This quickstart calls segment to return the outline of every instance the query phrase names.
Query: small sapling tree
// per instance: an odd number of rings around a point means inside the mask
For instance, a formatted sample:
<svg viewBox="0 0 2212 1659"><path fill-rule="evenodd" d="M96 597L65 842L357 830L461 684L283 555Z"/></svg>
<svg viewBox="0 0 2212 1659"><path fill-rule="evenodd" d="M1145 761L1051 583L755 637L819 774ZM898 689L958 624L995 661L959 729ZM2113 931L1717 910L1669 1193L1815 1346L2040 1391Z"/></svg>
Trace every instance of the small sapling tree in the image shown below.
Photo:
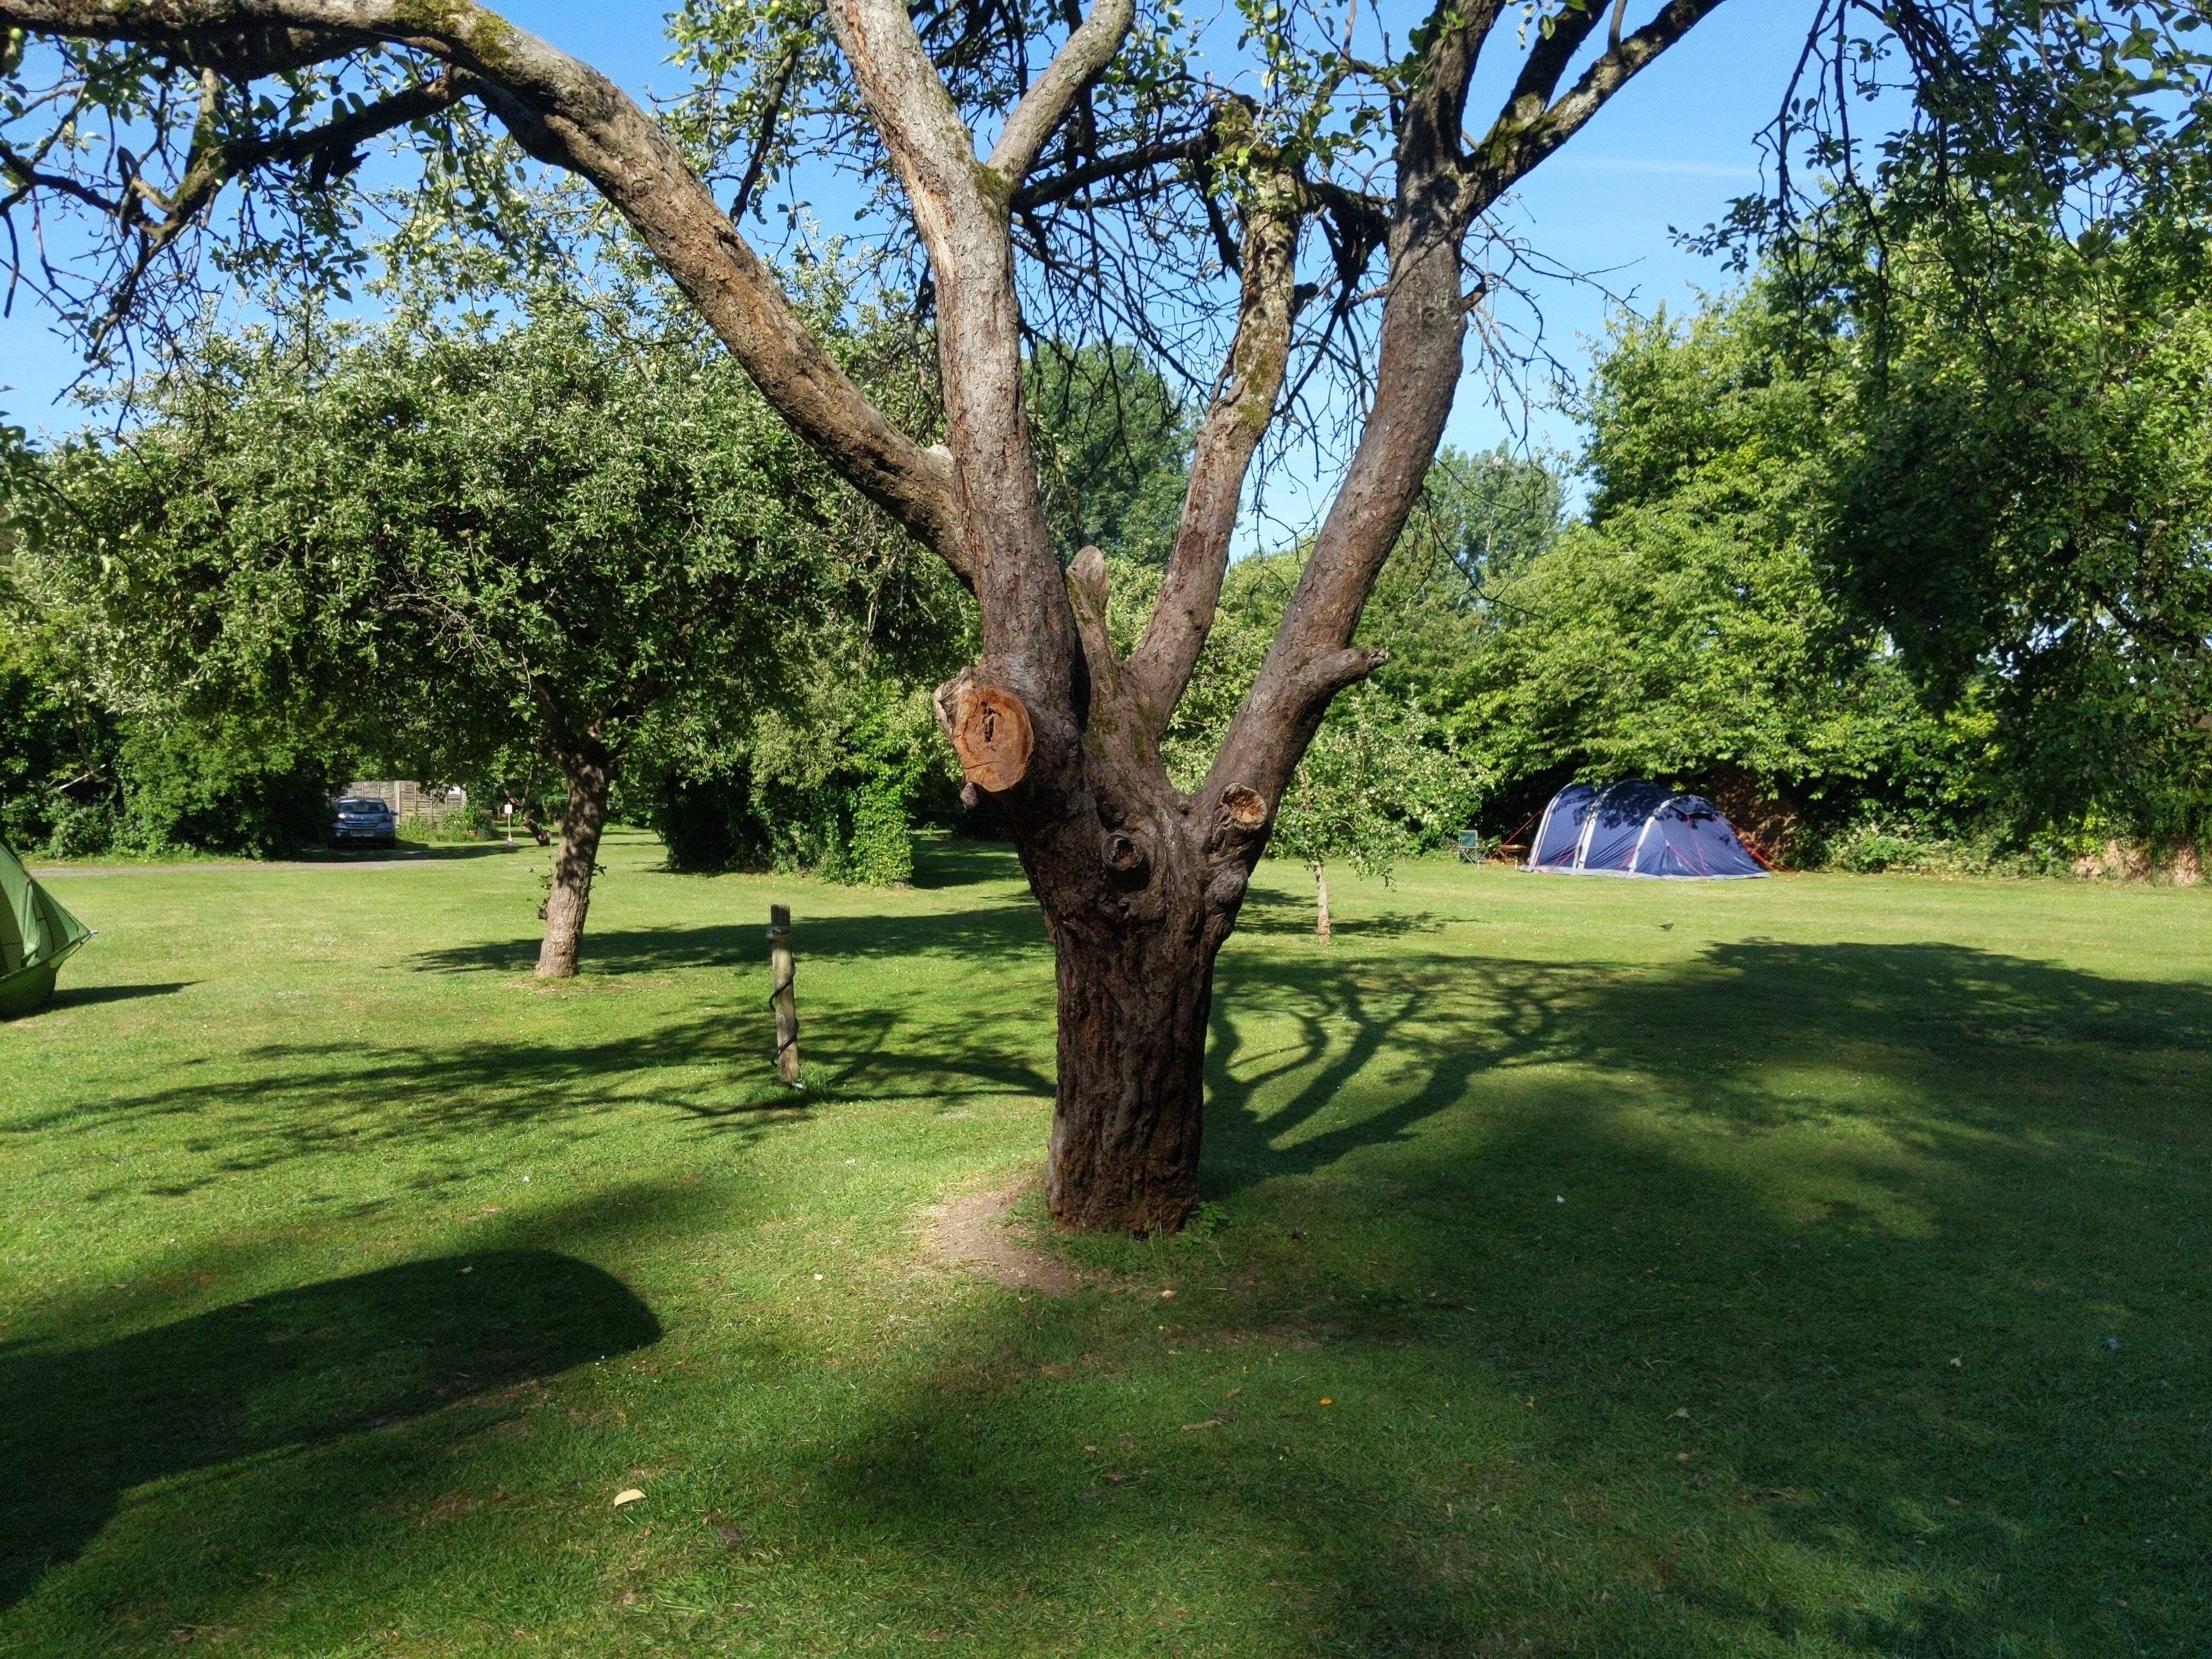
<svg viewBox="0 0 2212 1659"><path fill-rule="evenodd" d="M1349 863L1360 875L1389 879L1395 862L1440 841L1470 821L1481 797L1479 779L1416 705L1404 704L1372 685L1358 687L1343 699L1315 735L1279 811L1272 847L1309 865L1316 882L1316 938L1325 945L1332 938L1327 870L1330 860Z"/></svg>

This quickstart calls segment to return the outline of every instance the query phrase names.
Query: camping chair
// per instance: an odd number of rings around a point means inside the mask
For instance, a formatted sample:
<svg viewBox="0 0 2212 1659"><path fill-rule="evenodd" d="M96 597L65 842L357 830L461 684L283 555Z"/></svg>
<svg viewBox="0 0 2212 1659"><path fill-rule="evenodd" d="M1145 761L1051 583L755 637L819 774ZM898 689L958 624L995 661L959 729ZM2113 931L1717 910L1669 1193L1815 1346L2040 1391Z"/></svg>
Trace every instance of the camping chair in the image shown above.
<svg viewBox="0 0 2212 1659"><path fill-rule="evenodd" d="M1483 842L1479 832L1469 830L1459 833L1457 847L1457 860L1462 863L1481 863L1484 854Z"/></svg>

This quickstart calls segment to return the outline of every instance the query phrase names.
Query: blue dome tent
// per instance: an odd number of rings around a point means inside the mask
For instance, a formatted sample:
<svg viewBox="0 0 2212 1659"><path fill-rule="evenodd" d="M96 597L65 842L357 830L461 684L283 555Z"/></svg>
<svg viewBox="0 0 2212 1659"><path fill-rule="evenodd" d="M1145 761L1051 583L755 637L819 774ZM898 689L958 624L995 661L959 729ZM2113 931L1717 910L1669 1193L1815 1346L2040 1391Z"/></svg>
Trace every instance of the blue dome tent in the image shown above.
<svg viewBox="0 0 2212 1659"><path fill-rule="evenodd" d="M1723 879L1762 877L1768 873L1741 841L1723 814L1700 796L1675 793L1646 780L1631 780L1601 787L1582 783L1571 784L1554 795L1539 823L1526 868L1542 872L1681 878Z"/></svg>

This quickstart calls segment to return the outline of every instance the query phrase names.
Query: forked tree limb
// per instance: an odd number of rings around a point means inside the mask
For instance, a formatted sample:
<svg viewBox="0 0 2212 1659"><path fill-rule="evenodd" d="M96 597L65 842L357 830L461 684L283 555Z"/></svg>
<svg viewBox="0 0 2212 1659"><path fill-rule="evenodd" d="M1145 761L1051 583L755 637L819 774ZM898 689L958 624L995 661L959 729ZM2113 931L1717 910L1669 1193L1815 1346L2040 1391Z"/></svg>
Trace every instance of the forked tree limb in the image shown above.
<svg viewBox="0 0 2212 1659"><path fill-rule="evenodd" d="M948 468L892 425L828 356L763 264L657 123L605 76L469 0L0 0L0 24L43 34L143 43L239 77L278 73L386 44L422 51L474 77L474 91L532 155L582 175L617 208L786 420L841 473L972 583L974 576Z"/></svg>
<svg viewBox="0 0 2212 1659"><path fill-rule="evenodd" d="M1544 102L1565 65L1563 62L1543 88L1542 98L1510 97L1469 161L1466 173L1471 215L1483 211L1518 179L1569 139L1626 82L1722 4L1724 0L1670 0L1652 21L1624 38L1613 35L1607 48L1556 101Z"/></svg>
<svg viewBox="0 0 2212 1659"><path fill-rule="evenodd" d="M1504 104L1506 111L1531 118L1547 107L1561 77L1598 21L1601 5L1586 4L1583 10L1563 9L1551 17L1552 28L1534 42Z"/></svg>
<svg viewBox="0 0 2212 1659"><path fill-rule="evenodd" d="M1443 0L1430 20L1421 70L1401 121L1388 277L1370 413L1263 663L1216 757L1205 787L1211 793L1235 785L1253 789L1273 809L1335 692L1372 669L1375 659L1349 648L1367 597L1416 500L1441 439L1462 368L1468 306L1460 276L1460 247L1476 215L1580 126L1627 81L1723 0L1669 0L1655 20L1602 54L1558 102L1531 113L1528 97L1556 84L1581 37L1525 73L1474 155L1465 155L1461 137L1468 86L1486 37L1502 9L1488 0L1468 11Z"/></svg>
<svg viewBox="0 0 2212 1659"><path fill-rule="evenodd" d="M1401 119L1387 289L1380 326L1380 353L1369 418L1253 685L1233 720L1207 776L1207 793L1237 786L1256 793L1272 815L1333 695L1316 665L1348 647L1369 591L1419 495L1447 417L1462 368L1465 318L1458 254L1469 220L1462 201L1460 131L1468 87L1498 7L1490 4L1468 25L1456 27L1452 0L1440 0L1417 82Z"/></svg>
<svg viewBox="0 0 2212 1659"><path fill-rule="evenodd" d="M1243 214L1242 274L1237 324L1220 384L1200 427L1169 567L1143 634L1127 660L1125 677L1131 695L1153 738L1164 731L1193 673L1215 617L1247 475L1256 447L1272 420L1285 378L1297 307L1295 263L1300 224L1299 194L1296 179L1280 171L1262 178Z"/></svg>
<svg viewBox="0 0 2212 1659"><path fill-rule="evenodd" d="M1089 15L1074 29L1043 72L1029 88L1007 120L986 162L1009 191L1021 184L1048 139L1066 117L1085 86L1096 77L1121 46L1134 18L1133 0L1097 0Z"/></svg>

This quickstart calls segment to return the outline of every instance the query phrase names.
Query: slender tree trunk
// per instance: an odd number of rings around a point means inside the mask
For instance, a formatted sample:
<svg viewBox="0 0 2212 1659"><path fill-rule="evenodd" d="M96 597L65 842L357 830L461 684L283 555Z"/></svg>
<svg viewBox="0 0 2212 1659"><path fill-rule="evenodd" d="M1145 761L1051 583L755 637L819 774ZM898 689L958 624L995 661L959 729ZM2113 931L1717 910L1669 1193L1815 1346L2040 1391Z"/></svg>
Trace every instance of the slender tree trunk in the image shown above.
<svg viewBox="0 0 2212 1659"><path fill-rule="evenodd" d="M597 741L586 739L558 757L568 787L550 894L543 914L546 924L536 977L566 978L576 974L579 950L589 903L597 853L604 827L614 769L612 758Z"/></svg>
<svg viewBox="0 0 2212 1659"><path fill-rule="evenodd" d="M1328 888L1323 861L1318 858L1311 862L1316 882L1317 906L1316 938L1321 944L1328 945L1332 939Z"/></svg>

